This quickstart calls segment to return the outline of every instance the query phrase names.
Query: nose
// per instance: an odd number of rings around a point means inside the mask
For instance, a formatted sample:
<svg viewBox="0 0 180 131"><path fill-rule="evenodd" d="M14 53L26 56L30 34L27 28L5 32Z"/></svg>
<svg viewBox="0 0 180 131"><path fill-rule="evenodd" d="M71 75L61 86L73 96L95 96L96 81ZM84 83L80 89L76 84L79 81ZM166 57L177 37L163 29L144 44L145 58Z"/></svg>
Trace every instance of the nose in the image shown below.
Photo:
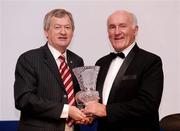
<svg viewBox="0 0 180 131"><path fill-rule="evenodd" d="M120 34L121 31L120 31L119 27L116 27L115 29L115 33L116 35Z"/></svg>
<svg viewBox="0 0 180 131"><path fill-rule="evenodd" d="M63 26L60 31L60 34L65 35L66 35L66 30Z"/></svg>

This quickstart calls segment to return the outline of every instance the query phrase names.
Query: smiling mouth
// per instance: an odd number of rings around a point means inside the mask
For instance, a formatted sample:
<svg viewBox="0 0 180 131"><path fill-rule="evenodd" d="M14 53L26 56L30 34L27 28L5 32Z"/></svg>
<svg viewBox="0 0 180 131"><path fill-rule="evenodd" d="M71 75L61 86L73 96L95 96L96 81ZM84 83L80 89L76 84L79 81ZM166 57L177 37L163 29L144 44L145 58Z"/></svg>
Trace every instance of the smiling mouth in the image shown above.
<svg viewBox="0 0 180 131"><path fill-rule="evenodd" d="M63 41L67 40L67 37L58 37L58 39Z"/></svg>
<svg viewBox="0 0 180 131"><path fill-rule="evenodd" d="M123 37L115 37L114 40L123 40L125 38Z"/></svg>

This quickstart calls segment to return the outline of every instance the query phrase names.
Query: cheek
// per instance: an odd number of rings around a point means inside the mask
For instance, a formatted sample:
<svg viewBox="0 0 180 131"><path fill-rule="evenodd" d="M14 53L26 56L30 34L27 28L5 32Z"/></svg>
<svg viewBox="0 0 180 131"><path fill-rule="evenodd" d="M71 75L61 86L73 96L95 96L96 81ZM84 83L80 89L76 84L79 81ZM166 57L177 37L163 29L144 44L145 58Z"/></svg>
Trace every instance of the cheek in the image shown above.
<svg viewBox="0 0 180 131"><path fill-rule="evenodd" d="M49 30L44 32L46 37L49 38L53 37L52 36L52 32L53 31Z"/></svg>
<svg viewBox="0 0 180 131"><path fill-rule="evenodd" d="M73 35L73 33L71 32L69 33L68 34L68 38L71 39L72 39Z"/></svg>
<svg viewBox="0 0 180 131"><path fill-rule="evenodd" d="M108 35L109 37L113 35L114 33L113 32L108 30Z"/></svg>
<svg viewBox="0 0 180 131"><path fill-rule="evenodd" d="M111 41L112 41L114 37L113 33L109 33L108 36Z"/></svg>

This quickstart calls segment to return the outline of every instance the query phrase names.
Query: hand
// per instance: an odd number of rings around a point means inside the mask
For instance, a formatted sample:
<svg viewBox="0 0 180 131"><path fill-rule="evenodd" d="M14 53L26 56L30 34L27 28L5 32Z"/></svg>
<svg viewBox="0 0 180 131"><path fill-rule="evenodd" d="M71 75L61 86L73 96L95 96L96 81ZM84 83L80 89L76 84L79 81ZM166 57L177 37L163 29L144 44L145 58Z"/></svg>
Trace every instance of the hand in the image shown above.
<svg viewBox="0 0 180 131"><path fill-rule="evenodd" d="M85 103L85 109L82 111L86 113L84 114L92 114L99 117L103 117L107 115L106 108L106 106L97 102L98 101L92 101Z"/></svg>
<svg viewBox="0 0 180 131"><path fill-rule="evenodd" d="M87 116L87 117L81 120L78 120L74 122L77 124L85 124L83 125L91 124L93 122L94 118L94 117Z"/></svg>
<svg viewBox="0 0 180 131"><path fill-rule="evenodd" d="M85 119L86 117L86 115L80 110L78 108L74 106L69 106L69 114L68 112L69 117L70 117L76 121L80 121Z"/></svg>

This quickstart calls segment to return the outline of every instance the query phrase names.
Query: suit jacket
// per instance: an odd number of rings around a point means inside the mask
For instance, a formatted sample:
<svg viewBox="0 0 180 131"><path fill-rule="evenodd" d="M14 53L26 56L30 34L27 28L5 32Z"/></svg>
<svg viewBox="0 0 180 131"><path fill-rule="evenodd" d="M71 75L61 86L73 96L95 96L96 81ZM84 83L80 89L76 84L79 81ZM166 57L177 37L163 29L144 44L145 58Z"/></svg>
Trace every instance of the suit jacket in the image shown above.
<svg viewBox="0 0 180 131"><path fill-rule="evenodd" d="M65 125L65 119L60 118L63 108L63 104L67 104L67 94L56 63L47 45L46 45L37 49L31 50L25 53L20 56L17 62L15 73L14 93L15 99L15 107L21 111L20 121L20 125L19 130L22 131L64 131ZM70 68L71 69L85 65L82 58L78 56L71 51L67 50L67 62ZM74 89L75 93L80 90L77 80L71 70L72 75L73 79Z"/></svg>
<svg viewBox="0 0 180 131"><path fill-rule="evenodd" d="M118 129L118 131L159 131L159 121L158 110L161 99L163 87L163 75L162 64L161 60L158 56L141 49L135 44L135 45L129 53L125 59L116 76L111 89L107 103L106 109L107 113L107 117L98 118L98 131L114 131ZM99 91L101 100L102 100L102 90L103 86L110 64L112 60L111 55L108 55L103 57L96 62L96 65L100 66L100 69L97 80L97 90Z"/></svg>

